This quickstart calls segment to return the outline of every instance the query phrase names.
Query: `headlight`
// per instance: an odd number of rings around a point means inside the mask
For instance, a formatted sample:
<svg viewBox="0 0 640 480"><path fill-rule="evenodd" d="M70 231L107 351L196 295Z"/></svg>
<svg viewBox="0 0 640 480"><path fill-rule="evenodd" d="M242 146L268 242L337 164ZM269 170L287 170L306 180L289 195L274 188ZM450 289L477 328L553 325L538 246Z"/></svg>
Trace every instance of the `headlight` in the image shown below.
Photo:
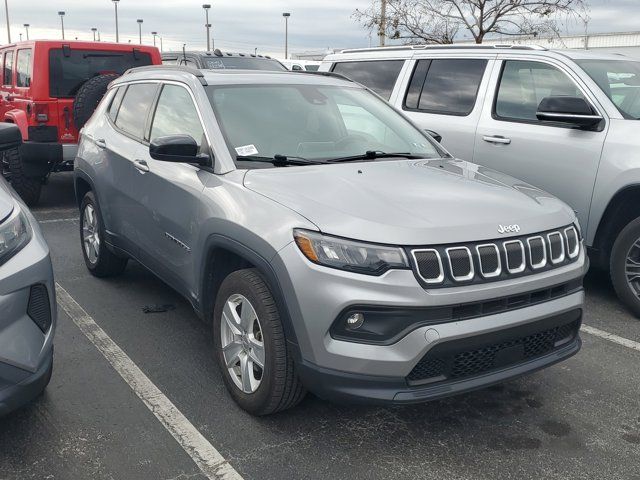
<svg viewBox="0 0 640 480"><path fill-rule="evenodd" d="M16 205L9 217L0 224L0 266L8 260L20 250L31 240L32 232L28 220L20 207Z"/></svg>
<svg viewBox="0 0 640 480"><path fill-rule="evenodd" d="M321 234L316 232L295 229L294 236L296 243L306 258L315 263L329 267L370 275L380 275L390 269L398 268L403 269L410 268L404 250L395 247L375 245Z"/></svg>

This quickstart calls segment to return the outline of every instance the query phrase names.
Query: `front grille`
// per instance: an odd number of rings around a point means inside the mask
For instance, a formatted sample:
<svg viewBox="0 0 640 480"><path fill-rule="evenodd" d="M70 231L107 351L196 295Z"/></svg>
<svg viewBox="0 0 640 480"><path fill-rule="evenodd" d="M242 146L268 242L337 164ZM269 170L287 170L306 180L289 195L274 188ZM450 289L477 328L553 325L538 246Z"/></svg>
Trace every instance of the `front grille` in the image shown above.
<svg viewBox="0 0 640 480"><path fill-rule="evenodd" d="M47 289L45 285L39 284L31 286L27 310L27 314L45 334L49 330L52 321L49 297Z"/></svg>
<svg viewBox="0 0 640 480"><path fill-rule="evenodd" d="M563 229L545 232L535 235L503 239L482 243L471 243L459 245L445 245L426 248L415 248L410 250L414 271L419 280L431 288L450 286L462 283L478 283L508 279L512 277L530 274L559 267L575 260L580 254L580 238L575 227L571 226Z"/></svg>
<svg viewBox="0 0 640 480"><path fill-rule="evenodd" d="M486 342L490 334L460 341L446 342L435 347L424 356L413 369L407 377L408 384L434 383L440 381L462 379L487 373L496 370L516 365L548 354L572 341L577 335L581 322L581 311L572 313L579 318L554 326L547 326L520 336L514 335L509 338L499 340L494 343Z"/></svg>

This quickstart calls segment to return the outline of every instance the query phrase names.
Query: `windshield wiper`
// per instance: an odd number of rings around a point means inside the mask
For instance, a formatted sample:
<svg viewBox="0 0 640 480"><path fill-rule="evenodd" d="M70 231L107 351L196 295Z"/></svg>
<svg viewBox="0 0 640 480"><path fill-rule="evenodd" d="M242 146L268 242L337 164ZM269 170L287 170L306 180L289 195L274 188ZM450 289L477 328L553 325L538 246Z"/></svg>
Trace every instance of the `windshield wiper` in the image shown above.
<svg viewBox="0 0 640 480"><path fill-rule="evenodd" d="M354 161L363 160L372 160L384 158L392 158L397 157L411 159L420 159L429 158L422 155L418 155L407 152L396 152L390 153L379 151L366 151L364 154L342 157L335 158L327 160L328 163L334 163Z"/></svg>
<svg viewBox="0 0 640 480"><path fill-rule="evenodd" d="M282 154L277 154L272 157L266 156L249 155L245 156L237 156L236 161L249 161L271 163L276 166L299 165L317 165L327 163L323 161L310 160L302 157L281 155Z"/></svg>

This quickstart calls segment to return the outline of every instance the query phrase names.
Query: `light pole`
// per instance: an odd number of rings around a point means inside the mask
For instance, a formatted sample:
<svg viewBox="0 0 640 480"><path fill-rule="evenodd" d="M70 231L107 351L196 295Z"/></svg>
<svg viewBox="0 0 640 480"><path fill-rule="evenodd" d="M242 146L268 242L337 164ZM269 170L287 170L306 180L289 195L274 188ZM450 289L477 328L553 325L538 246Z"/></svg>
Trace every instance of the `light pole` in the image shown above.
<svg viewBox="0 0 640 480"><path fill-rule="evenodd" d="M26 35L26 39L28 42L29 38L29 30L30 24L26 23L22 25L25 27Z"/></svg>
<svg viewBox="0 0 640 480"><path fill-rule="evenodd" d="M65 38L64 25L64 21L65 11L59 11L58 13L59 17L60 15L61 23L62 39L64 40Z"/></svg>
<svg viewBox="0 0 640 480"><path fill-rule="evenodd" d="M160 42L160 49L162 53L163 51L163 40L162 36L159 36Z"/></svg>
<svg viewBox="0 0 640 480"><path fill-rule="evenodd" d="M206 21L205 25L206 29L206 35L207 39L206 48L207 51L210 51L210 29L211 25L209 22L209 11L211 7L211 4L203 4L202 7L205 11Z"/></svg>
<svg viewBox="0 0 640 480"><path fill-rule="evenodd" d="M287 12L286 12L281 15L285 18L285 59L288 59L288 20L291 14Z"/></svg>
<svg viewBox="0 0 640 480"><path fill-rule="evenodd" d="M91 30L93 34L93 40L95 43L96 39L96 33L98 29L96 27L92 27Z"/></svg>
<svg viewBox="0 0 640 480"><path fill-rule="evenodd" d="M112 0L114 4L115 12L115 23L116 39L116 43L120 42L119 41L119 34L118 15L118 6L119 0Z"/></svg>
<svg viewBox="0 0 640 480"><path fill-rule="evenodd" d="M143 19L137 19L137 21L139 28L139 44L142 45L142 27Z"/></svg>
<svg viewBox="0 0 640 480"><path fill-rule="evenodd" d="M257 55L257 49L259 48L255 47L254 50L254 55L258 56Z"/></svg>
<svg viewBox="0 0 640 480"><path fill-rule="evenodd" d="M5 5L6 21L7 27L8 43L11 43L10 24L9 17L8 0L5 0Z"/></svg>
<svg viewBox="0 0 640 480"><path fill-rule="evenodd" d="M150 33L153 35L153 44L155 48L156 45L156 38L158 34L158 32L156 31Z"/></svg>

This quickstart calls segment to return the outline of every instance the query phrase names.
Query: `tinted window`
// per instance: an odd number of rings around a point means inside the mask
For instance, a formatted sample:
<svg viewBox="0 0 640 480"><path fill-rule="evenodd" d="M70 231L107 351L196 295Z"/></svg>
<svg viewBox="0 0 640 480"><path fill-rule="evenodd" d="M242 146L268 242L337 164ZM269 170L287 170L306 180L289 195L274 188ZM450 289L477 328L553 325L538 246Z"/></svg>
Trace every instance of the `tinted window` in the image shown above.
<svg viewBox="0 0 640 480"><path fill-rule="evenodd" d="M405 102L405 108L414 109L436 113L456 115L467 115L471 113L475 104L478 90L487 64L487 60L479 59L444 59L440 60L422 60L418 61L413 74Z"/></svg>
<svg viewBox="0 0 640 480"><path fill-rule="evenodd" d="M62 49L52 49L49 54L50 80L50 97L74 97L81 86L89 79L101 74L112 73L123 74L128 68L151 65L152 61L149 54L136 51L125 51L121 52L113 51Z"/></svg>
<svg viewBox="0 0 640 480"><path fill-rule="evenodd" d="M13 51L8 51L5 55L4 63L3 78L3 85L12 85L12 79L13 57Z"/></svg>
<svg viewBox="0 0 640 480"><path fill-rule="evenodd" d="M184 134L189 135L197 141L198 145L202 145L204 133L201 122L191 96L185 88L174 85L164 85L157 104L150 136L151 140L163 136L179 134Z"/></svg>
<svg viewBox="0 0 640 480"><path fill-rule="evenodd" d="M29 87L31 84L31 72L32 68L31 65L32 49L22 49L17 51L16 73L17 71L16 86L21 87Z"/></svg>
<svg viewBox="0 0 640 480"><path fill-rule="evenodd" d="M176 58L163 58L162 61L163 64L168 65L174 65L178 64L178 59Z"/></svg>
<svg viewBox="0 0 640 480"><path fill-rule="evenodd" d="M338 73L366 86L383 97L388 100L390 97L399 74L405 60L385 60L383 61L373 61L351 62L338 63L333 67L332 71Z"/></svg>
<svg viewBox="0 0 640 480"><path fill-rule="evenodd" d="M195 60L190 58L184 58L180 60L180 65L185 65L194 68L198 68L198 66Z"/></svg>
<svg viewBox="0 0 640 480"><path fill-rule="evenodd" d="M122 102L123 97L127 87L119 87L111 103L109 110L109 116L111 120L115 122L117 116L118 110Z"/></svg>
<svg viewBox="0 0 640 480"><path fill-rule="evenodd" d="M502 72L495 105L495 114L500 118L530 121L538 121L536 115L537 109L540 102L544 97L553 96L583 96L575 84L562 72L556 68L543 63L524 61L506 61Z"/></svg>
<svg viewBox="0 0 640 480"><path fill-rule="evenodd" d="M320 65L306 65L305 68L308 71L318 71Z"/></svg>
<svg viewBox="0 0 640 480"><path fill-rule="evenodd" d="M155 95L157 88L157 84L133 84L128 87L125 94L117 114L116 125L124 131L140 139L144 139L144 130L148 112Z"/></svg>
<svg viewBox="0 0 640 480"><path fill-rule="evenodd" d="M206 69L245 69L256 70L279 71L283 71L287 69L276 60L263 58L249 57L206 57L202 59Z"/></svg>

